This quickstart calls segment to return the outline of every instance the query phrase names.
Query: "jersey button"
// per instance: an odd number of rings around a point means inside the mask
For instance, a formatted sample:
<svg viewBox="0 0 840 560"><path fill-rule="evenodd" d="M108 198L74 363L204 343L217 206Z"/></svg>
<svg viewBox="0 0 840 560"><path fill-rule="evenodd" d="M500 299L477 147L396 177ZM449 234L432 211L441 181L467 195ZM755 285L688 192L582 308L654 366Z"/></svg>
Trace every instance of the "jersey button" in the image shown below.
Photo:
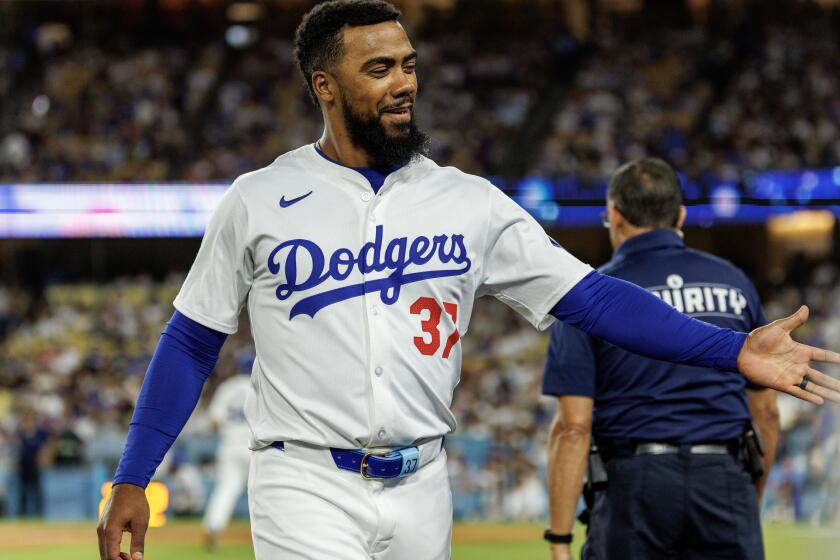
<svg viewBox="0 0 840 560"><path fill-rule="evenodd" d="M371 214L369 218L371 222L376 222L377 220L376 216L373 214Z"/></svg>
<svg viewBox="0 0 840 560"><path fill-rule="evenodd" d="M379 429L378 434L377 434L379 439L383 439L387 436L387 432L384 427Z"/></svg>
<svg viewBox="0 0 840 560"><path fill-rule="evenodd" d="M382 375L384 371L382 367L381 366L377 366L374 371L377 377Z"/></svg>
<svg viewBox="0 0 840 560"><path fill-rule="evenodd" d="M373 306L370 311L371 311L371 314L375 316L379 314L379 309L377 306Z"/></svg>
<svg viewBox="0 0 840 560"><path fill-rule="evenodd" d="M369 192L364 192L361 194L361 198L364 202L368 202L372 197L371 193Z"/></svg>

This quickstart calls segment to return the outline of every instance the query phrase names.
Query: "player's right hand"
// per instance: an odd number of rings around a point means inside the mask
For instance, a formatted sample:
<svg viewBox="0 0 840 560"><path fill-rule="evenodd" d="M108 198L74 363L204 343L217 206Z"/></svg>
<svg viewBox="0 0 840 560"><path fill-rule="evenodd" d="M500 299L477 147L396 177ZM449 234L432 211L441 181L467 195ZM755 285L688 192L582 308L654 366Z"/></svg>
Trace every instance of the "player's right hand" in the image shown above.
<svg viewBox="0 0 840 560"><path fill-rule="evenodd" d="M149 524L150 512L148 502L143 488L130 484L119 484L114 486L97 527L100 560L141 560L143 556L145 535ZM120 552L120 545L123 531L131 533L130 548L130 553Z"/></svg>

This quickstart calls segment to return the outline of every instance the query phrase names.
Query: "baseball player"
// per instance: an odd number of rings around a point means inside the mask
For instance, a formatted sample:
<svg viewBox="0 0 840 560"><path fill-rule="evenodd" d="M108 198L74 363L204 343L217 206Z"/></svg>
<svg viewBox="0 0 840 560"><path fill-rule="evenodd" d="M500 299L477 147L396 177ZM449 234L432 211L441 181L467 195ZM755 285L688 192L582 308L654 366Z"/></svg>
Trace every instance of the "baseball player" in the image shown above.
<svg viewBox="0 0 840 560"><path fill-rule="evenodd" d="M759 387L746 387L745 379L719 370L672 364L638 356L558 321L552 327L542 392L558 397L557 415L550 434L548 480L550 489L552 557L556 560L571 559L569 541L585 470L589 473L585 495L588 506L588 529L582 559L706 558L763 559L759 506L761 489L774 458L779 428L775 392ZM684 247L681 231L686 212L682 205L679 179L671 167L661 159L647 158L620 166L609 183L606 224L616 253L599 271L641 285L679 310L726 328L747 331L767 324L754 286L739 269L720 258ZM760 430L765 446L762 455L753 424ZM590 430L595 444L590 451Z"/></svg>
<svg viewBox="0 0 840 560"><path fill-rule="evenodd" d="M221 532L227 526L236 503L246 485L250 458L250 454L247 444L251 435L244 414L244 406L250 383L249 370L245 369L221 383L214 394L208 409L208 414L211 421L219 430L220 439L216 454L216 470L215 485L210 499L207 504L203 521L207 547L215 550Z"/></svg>
<svg viewBox="0 0 840 560"><path fill-rule="evenodd" d="M245 407L252 451L248 487L253 544L257 559L438 559L449 558L452 509L442 438L456 427L449 408L460 370L462 334L466 333L475 297L489 294L505 302L542 330L558 318L629 349L655 357L743 372L748 378L815 403L840 398L840 383L808 367L812 359L840 362L838 354L795 343L788 333L807 318L807 309L748 336L685 317L641 288L597 273L552 242L535 220L486 180L439 166L423 156L428 138L414 124L417 56L391 4L378 0L340 0L318 4L302 20L295 37L296 55L310 92L325 118L321 139L282 155L267 167L237 178L213 214L195 261L174 303L176 311L164 330L139 394L113 492L97 526L101 558L118 559L122 531L131 532L130 557L141 558L149 510L142 490L193 409L227 335L236 331L240 308L247 303L257 355Z"/></svg>

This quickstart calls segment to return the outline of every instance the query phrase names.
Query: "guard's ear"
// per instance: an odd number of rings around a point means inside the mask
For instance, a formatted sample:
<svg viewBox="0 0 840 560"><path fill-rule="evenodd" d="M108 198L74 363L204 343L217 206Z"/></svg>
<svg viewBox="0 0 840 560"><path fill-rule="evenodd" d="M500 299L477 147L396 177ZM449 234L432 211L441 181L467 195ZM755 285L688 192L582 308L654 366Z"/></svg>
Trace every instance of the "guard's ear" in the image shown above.
<svg viewBox="0 0 840 560"><path fill-rule="evenodd" d="M626 222L626 218L623 215L614 204L610 203L607 207L607 214L608 220L612 229L616 230L620 229L622 225Z"/></svg>
<svg viewBox="0 0 840 560"><path fill-rule="evenodd" d="M681 230L683 227L687 215L687 211L685 206L681 205L680 208L678 217L675 226L676 229Z"/></svg>

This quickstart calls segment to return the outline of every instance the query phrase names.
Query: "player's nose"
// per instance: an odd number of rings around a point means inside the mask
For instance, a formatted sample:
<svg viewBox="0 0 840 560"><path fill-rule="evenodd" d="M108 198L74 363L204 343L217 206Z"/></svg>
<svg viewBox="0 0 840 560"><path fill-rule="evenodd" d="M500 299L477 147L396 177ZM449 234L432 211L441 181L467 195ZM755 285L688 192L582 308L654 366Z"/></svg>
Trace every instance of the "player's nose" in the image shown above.
<svg viewBox="0 0 840 560"><path fill-rule="evenodd" d="M407 96L413 99L417 89L416 75L403 72L398 72L393 84L391 93L394 98L398 99Z"/></svg>

